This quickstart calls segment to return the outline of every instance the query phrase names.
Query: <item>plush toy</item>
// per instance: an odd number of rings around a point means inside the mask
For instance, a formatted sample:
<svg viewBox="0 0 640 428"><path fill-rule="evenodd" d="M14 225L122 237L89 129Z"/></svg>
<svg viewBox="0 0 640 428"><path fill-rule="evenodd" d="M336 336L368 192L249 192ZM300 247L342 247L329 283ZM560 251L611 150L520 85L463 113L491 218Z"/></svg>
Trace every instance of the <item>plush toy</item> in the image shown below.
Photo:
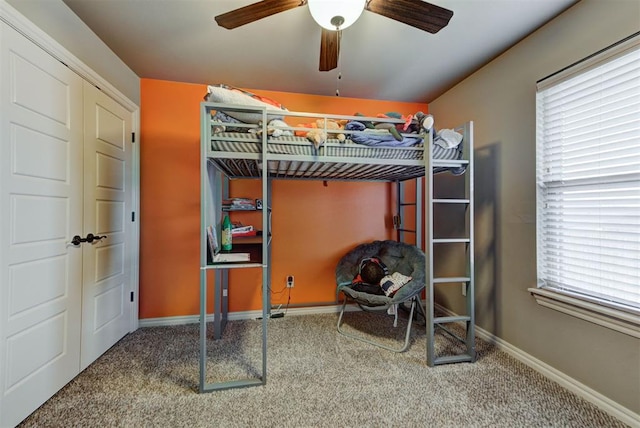
<svg viewBox="0 0 640 428"><path fill-rule="evenodd" d="M269 121L267 125L267 135L274 137L289 136L294 135L292 131L288 129L283 129L291 126L282 120L278 119L274 119ZM249 132L254 134L260 137L262 134L262 122L257 123L260 127L253 129L249 129L248 133Z"/></svg>
<svg viewBox="0 0 640 428"><path fill-rule="evenodd" d="M422 112L417 112L414 117L417 124L416 133L422 133L426 132L427 133L432 131L434 126L434 120L433 116L429 114L425 114Z"/></svg>
<svg viewBox="0 0 640 428"><path fill-rule="evenodd" d="M327 140L327 131L331 131L344 129L344 125L348 122L345 120L337 120L327 119L325 124L325 119L319 119L312 125L316 125L311 130L306 133L306 138L310 140L314 145L317 148ZM333 138L337 138L340 142L344 142L346 138L345 134L341 133L334 133L332 132L328 134Z"/></svg>

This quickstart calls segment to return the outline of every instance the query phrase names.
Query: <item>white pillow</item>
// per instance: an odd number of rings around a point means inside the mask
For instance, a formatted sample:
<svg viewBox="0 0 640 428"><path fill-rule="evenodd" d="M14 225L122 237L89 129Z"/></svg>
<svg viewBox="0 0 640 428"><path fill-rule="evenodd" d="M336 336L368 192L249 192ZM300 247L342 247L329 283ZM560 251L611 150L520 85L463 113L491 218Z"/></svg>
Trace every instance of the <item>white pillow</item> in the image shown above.
<svg viewBox="0 0 640 428"><path fill-rule="evenodd" d="M462 134L450 129L441 129L437 134L434 139L434 143L446 149L456 148L461 142L463 138Z"/></svg>
<svg viewBox="0 0 640 428"><path fill-rule="evenodd" d="M210 85L207 90L208 92L205 98L206 101L236 105L249 106L266 107L269 112L283 112L287 110L278 103L265 97L262 97L243 90L224 85ZM236 119L246 123L259 123L262 119L262 113L256 113L229 111L224 110L224 113ZM268 121L276 119L282 120L284 116L277 114L268 114ZM262 101L261 99L267 100L271 102Z"/></svg>

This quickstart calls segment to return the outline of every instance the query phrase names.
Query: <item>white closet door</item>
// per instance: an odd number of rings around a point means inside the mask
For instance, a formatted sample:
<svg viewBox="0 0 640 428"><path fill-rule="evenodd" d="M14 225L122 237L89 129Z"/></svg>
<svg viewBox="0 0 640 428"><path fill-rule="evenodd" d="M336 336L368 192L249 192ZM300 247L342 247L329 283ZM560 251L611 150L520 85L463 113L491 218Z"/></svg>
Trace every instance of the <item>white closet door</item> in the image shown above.
<svg viewBox="0 0 640 428"><path fill-rule="evenodd" d="M131 312L130 293L132 289L131 255L132 157L132 113L124 108L92 85L85 82L84 101L85 134L84 151L84 237L89 233L107 237L97 241L82 244L83 254L82 349L81 356L81 369L85 368L129 331Z"/></svg>
<svg viewBox="0 0 640 428"><path fill-rule="evenodd" d="M82 249L69 244L73 236L82 232L83 199L82 176L83 113L82 108L82 78L2 22L0 42L0 172L0 426L14 426L79 373L80 342Z"/></svg>

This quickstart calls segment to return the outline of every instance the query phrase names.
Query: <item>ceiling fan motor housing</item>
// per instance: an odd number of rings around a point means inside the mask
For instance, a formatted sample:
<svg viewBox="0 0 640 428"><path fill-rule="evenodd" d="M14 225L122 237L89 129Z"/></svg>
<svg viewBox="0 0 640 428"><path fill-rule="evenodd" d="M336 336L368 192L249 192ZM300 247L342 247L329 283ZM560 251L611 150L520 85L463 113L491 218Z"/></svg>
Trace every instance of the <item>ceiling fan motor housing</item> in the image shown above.
<svg viewBox="0 0 640 428"><path fill-rule="evenodd" d="M341 15L337 15L333 17L332 17L330 21L330 22L334 27L335 25L336 30L340 29L342 25L343 25L345 21L344 17L340 16Z"/></svg>
<svg viewBox="0 0 640 428"><path fill-rule="evenodd" d="M355 22L361 15L365 7L366 0L308 0L307 3L311 14L314 20L322 27L328 30L334 31L339 30L344 30Z"/></svg>

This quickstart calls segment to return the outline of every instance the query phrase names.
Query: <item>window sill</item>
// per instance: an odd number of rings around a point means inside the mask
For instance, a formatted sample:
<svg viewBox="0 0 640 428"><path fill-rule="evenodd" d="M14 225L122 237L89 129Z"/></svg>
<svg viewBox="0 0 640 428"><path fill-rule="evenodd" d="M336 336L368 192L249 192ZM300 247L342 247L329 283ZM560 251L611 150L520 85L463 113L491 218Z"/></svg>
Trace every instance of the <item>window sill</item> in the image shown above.
<svg viewBox="0 0 640 428"><path fill-rule="evenodd" d="M567 294L547 289L537 288L529 288L528 290L534 297L539 305L562 312L569 315L600 325L640 339L640 315L607 307L573 297Z"/></svg>

